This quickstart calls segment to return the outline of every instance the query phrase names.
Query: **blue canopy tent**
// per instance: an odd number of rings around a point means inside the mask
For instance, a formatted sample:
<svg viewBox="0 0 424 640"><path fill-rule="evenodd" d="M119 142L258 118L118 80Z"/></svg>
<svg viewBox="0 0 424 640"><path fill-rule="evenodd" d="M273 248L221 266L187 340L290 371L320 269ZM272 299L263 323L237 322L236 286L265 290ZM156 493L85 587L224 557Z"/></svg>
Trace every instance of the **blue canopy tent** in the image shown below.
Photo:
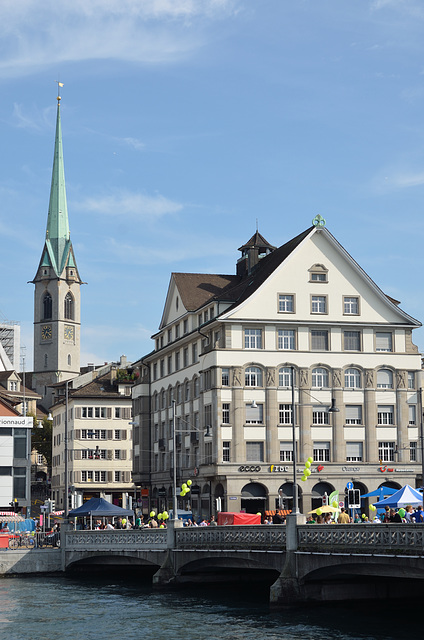
<svg viewBox="0 0 424 640"><path fill-rule="evenodd" d="M75 518L82 517L90 517L91 523L93 517L109 517L107 518L130 516L134 517L134 512L131 510L122 508L112 504L102 498L92 498L79 507L69 512L69 517Z"/></svg>
<svg viewBox="0 0 424 640"><path fill-rule="evenodd" d="M387 506L391 508L398 508L403 507L407 505L415 506L423 504L423 496L420 492L413 488L409 485L405 485L403 488L397 491L387 498L381 501L372 504L378 508Z"/></svg>
<svg viewBox="0 0 424 640"><path fill-rule="evenodd" d="M361 498L376 497L380 498L379 499L379 500L383 500L385 496L389 496L397 492L398 490L399 489L394 489L389 487L383 486L367 494L361 495Z"/></svg>

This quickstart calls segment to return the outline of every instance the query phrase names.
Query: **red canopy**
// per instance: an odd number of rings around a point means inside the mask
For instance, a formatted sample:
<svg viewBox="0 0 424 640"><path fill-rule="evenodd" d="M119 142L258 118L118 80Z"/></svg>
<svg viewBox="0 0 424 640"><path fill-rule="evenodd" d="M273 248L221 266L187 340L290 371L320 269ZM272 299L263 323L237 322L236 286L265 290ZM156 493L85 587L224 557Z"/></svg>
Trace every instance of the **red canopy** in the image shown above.
<svg viewBox="0 0 424 640"><path fill-rule="evenodd" d="M250 514L242 512L238 513L226 512L218 512L217 525L242 525L257 524L261 524L261 516L256 514Z"/></svg>

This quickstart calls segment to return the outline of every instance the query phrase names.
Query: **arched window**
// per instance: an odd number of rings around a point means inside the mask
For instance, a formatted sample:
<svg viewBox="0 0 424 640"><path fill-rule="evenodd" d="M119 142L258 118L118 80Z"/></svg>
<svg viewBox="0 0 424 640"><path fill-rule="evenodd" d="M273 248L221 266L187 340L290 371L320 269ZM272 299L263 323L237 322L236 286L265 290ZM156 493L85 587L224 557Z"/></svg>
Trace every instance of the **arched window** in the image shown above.
<svg viewBox="0 0 424 640"><path fill-rule="evenodd" d="M312 374L312 387L320 388L329 386L329 374L327 369L321 367L313 369Z"/></svg>
<svg viewBox="0 0 424 640"><path fill-rule="evenodd" d="M73 320L74 318L74 300L72 295L69 291L65 296L64 303L64 317L67 319Z"/></svg>
<svg viewBox="0 0 424 640"><path fill-rule="evenodd" d="M159 395L156 393L155 392L153 401L154 411L158 411L159 407Z"/></svg>
<svg viewBox="0 0 424 640"><path fill-rule="evenodd" d="M291 387L292 385L292 372L290 367L283 367L279 369L279 386L286 387Z"/></svg>
<svg viewBox="0 0 424 640"><path fill-rule="evenodd" d="M43 298L43 319L51 319L52 317L52 300L51 296L47 291Z"/></svg>
<svg viewBox="0 0 424 640"><path fill-rule="evenodd" d="M47 368L48 364L48 354L45 354L44 357L44 367Z"/></svg>
<svg viewBox="0 0 424 640"><path fill-rule="evenodd" d="M163 390L161 393L161 407L162 409L166 408L166 392Z"/></svg>
<svg viewBox="0 0 424 640"><path fill-rule="evenodd" d="M258 367L248 367L245 371L245 386L254 387L262 386L262 370Z"/></svg>
<svg viewBox="0 0 424 640"><path fill-rule="evenodd" d="M184 397L185 395L185 400L186 402L189 401L190 397L190 386L189 382L186 382L185 385L185 392Z"/></svg>
<svg viewBox="0 0 424 640"><path fill-rule="evenodd" d="M393 372L387 369L380 369L377 373L377 388L393 388Z"/></svg>
<svg viewBox="0 0 424 640"><path fill-rule="evenodd" d="M194 380L194 396L195 398L199 396L200 386L200 378L198 377L197 376Z"/></svg>
<svg viewBox="0 0 424 640"><path fill-rule="evenodd" d="M67 357L68 362L68 366L71 366L71 356L72 355L68 354L68 359Z"/></svg>
<svg viewBox="0 0 424 640"><path fill-rule="evenodd" d="M359 370L355 368L349 368L345 370L345 388L361 388L361 374Z"/></svg>

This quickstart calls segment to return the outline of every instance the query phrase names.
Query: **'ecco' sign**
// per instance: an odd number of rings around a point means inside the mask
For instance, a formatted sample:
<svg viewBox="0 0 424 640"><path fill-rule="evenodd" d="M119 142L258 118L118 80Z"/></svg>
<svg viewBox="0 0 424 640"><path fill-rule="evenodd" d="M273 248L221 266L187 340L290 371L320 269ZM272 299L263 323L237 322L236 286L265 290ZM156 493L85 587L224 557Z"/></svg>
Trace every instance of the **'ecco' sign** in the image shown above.
<svg viewBox="0 0 424 640"><path fill-rule="evenodd" d="M257 465L243 465L238 468L239 472L260 472L261 470L261 466Z"/></svg>

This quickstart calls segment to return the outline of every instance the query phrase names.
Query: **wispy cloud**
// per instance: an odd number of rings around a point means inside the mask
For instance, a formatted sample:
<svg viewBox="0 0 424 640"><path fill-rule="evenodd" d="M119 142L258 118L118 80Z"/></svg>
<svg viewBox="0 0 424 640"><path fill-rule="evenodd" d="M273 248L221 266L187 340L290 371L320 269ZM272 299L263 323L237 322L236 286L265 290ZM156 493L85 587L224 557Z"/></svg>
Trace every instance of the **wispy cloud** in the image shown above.
<svg viewBox="0 0 424 640"><path fill-rule="evenodd" d="M237 0L90 0L72 0L61 2L54 0L21 0L18 4L13 0L3 0L0 5L0 77L24 76L44 67L88 60L122 60L143 63L175 62L202 46L205 38L204 27L211 22L235 13Z"/></svg>
<svg viewBox="0 0 424 640"><path fill-rule="evenodd" d="M145 148L145 144L141 141L135 138L129 137L125 137L127 138L123 138L123 142L127 145L137 150L141 150Z"/></svg>
<svg viewBox="0 0 424 640"><path fill-rule="evenodd" d="M168 214L174 214L182 210L183 206L182 204L171 200L159 194L153 196L126 191L97 198L91 197L72 205L76 208L99 214L111 216L135 216L147 219L156 219Z"/></svg>
<svg viewBox="0 0 424 640"><path fill-rule="evenodd" d="M47 128L52 128L54 121L51 116L52 106L41 110L37 107L33 107L29 110L22 105L14 102L12 117L12 121L16 127L34 131L40 131Z"/></svg>

